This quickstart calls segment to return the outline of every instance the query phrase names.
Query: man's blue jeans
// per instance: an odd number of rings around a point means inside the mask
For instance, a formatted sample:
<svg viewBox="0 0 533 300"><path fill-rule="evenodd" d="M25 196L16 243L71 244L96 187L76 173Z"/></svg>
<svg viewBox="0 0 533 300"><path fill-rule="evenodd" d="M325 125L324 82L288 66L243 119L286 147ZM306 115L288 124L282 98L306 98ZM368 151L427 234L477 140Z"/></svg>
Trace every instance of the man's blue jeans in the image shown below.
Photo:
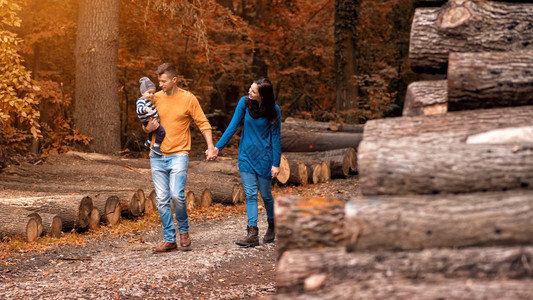
<svg viewBox="0 0 533 300"><path fill-rule="evenodd" d="M188 232L188 218L186 202L184 190L186 181L189 158L187 154L178 154L166 156L160 156L150 152L150 160L152 177L156 194L157 205L160 217L162 222L163 232L165 242L176 242L176 230L174 224L174 219L172 215L171 200L175 211L175 217L178 222L178 229L180 233L184 233Z"/></svg>
<svg viewBox="0 0 533 300"><path fill-rule="evenodd" d="M258 210L257 196L258 188L260 192L263 200L267 215L267 222L274 222L274 201L271 190L272 186L272 178L263 178L254 173L240 172L241 179L244 189L246 197L246 206L248 218L248 226L257 226Z"/></svg>

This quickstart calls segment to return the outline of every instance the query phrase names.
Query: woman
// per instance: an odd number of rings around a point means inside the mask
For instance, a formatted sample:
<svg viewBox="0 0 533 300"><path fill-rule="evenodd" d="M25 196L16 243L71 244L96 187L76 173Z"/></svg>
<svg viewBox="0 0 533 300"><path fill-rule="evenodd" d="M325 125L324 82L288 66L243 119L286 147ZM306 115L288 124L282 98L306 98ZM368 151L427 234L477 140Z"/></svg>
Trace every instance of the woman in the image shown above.
<svg viewBox="0 0 533 300"><path fill-rule="evenodd" d="M281 143L280 136L281 118L279 106L275 102L272 84L268 79L264 78L254 81L250 88L248 95L240 99L230 124L215 147L215 154L222 150L233 136L243 120L244 122L240 140L238 165L242 182L246 196L246 206L248 219L247 236L243 239L235 241L237 245L245 247L254 247L259 245L257 221L258 214L257 193L259 189L263 200L267 215L268 229L263 239L263 243L271 243L275 240L274 219L274 201L271 190L272 184L272 179L278 175L281 155Z"/></svg>

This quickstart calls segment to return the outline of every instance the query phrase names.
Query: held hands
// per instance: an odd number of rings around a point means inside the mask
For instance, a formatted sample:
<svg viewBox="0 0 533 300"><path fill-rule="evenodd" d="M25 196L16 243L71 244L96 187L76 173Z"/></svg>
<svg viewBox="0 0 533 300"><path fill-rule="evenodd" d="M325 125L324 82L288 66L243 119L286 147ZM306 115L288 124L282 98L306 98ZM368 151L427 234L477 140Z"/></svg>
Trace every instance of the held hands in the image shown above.
<svg viewBox="0 0 533 300"><path fill-rule="evenodd" d="M209 148L205 151L206 157L205 159L208 161L215 160L217 159L219 151L219 149L215 147L211 147L213 148Z"/></svg>
<svg viewBox="0 0 533 300"><path fill-rule="evenodd" d="M272 178L274 178L278 175L280 170L279 167L272 166L271 170Z"/></svg>
<svg viewBox="0 0 533 300"><path fill-rule="evenodd" d="M154 113L154 109L153 111L150 107L147 107L145 108L146 114L153 114Z"/></svg>

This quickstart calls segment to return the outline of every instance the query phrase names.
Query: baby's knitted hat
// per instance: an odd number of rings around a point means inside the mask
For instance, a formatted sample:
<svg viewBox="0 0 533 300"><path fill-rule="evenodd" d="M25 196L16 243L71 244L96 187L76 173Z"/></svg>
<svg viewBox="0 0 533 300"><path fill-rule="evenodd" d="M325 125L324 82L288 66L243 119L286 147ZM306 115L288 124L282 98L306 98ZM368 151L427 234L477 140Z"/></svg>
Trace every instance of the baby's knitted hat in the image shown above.
<svg viewBox="0 0 533 300"><path fill-rule="evenodd" d="M147 90L156 88L154 83L147 77L143 77L139 80L140 86L140 90L141 94L144 94Z"/></svg>

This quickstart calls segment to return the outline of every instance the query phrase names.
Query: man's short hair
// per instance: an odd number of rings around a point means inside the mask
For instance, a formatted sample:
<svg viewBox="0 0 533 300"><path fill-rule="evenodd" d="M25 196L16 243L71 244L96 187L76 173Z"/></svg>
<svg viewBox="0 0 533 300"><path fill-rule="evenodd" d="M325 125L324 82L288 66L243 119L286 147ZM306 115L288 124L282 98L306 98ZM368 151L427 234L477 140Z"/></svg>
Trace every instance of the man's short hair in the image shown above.
<svg viewBox="0 0 533 300"><path fill-rule="evenodd" d="M178 76L178 72L176 67L170 63L164 63L158 67L156 73L159 76L163 74L167 74L167 76L171 79Z"/></svg>

